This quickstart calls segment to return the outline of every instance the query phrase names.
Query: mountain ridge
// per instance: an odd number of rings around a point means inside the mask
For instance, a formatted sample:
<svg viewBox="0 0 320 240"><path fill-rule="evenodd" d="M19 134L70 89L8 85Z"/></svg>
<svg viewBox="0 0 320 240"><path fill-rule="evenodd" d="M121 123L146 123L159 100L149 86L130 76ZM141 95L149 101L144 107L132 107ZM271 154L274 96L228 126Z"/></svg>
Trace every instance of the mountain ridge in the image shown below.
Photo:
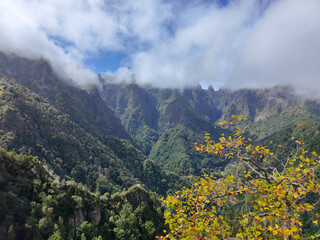
<svg viewBox="0 0 320 240"><path fill-rule="evenodd" d="M156 190L160 193L165 194L171 183L179 180L178 176L170 176L160 171L159 176L152 176L154 164L143 165L148 158L133 146L128 135L114 116L101 115L104 126L110 124L116 132L101 130L99 122L91 121L91 126L82 126L91 118L75 119L75 117L82 117L84 113L77 108L66 109L62 105L68 100L70 95L83 100L89 99L91 104L85 104L89 108L86 112L101 110L100 107L108 108L95 90L90 93L69 86L63 95L55 94L56 88L43 91L59 97L57 99L47 98L40 90L45 89L41 85L37 87L42 96L26 86L19 84L23 80L18 81L13 78L9 78L1 74L1 99L0 103L1 109L0 115L1 145L11 151L38 156L40 160L62 178L73 179L89 186L91 190L98 190L102 193L119 191L123 187L127 188L135 184L145 182L151 189ZM73 110L78 112L71 116ZM24 75L17 70L16 74ZM29 82L36 83L37 79ZM58 86L65 86L62 82ZM118 137L124 136L128 139ZM94 94L93 98L90 94Z"/></svg>
<svg viewBox="0 0 320 240"><path fill-rule="evenodd" d="M123 128L118 120L113 113L103 101L95 88L91 88L87 91L75 86L60 79L53 71L49 63L44 59L37 59L31 60L26 58L22 58L12 54L7 54L0 53L0 71L9 78L13 78L19 83L40 95L46 98L58 109L70 115L74 121L79 123L83 128L94 128L98 127L95 132L101 131L105 133L128 139L130 138Z"/></svg>
<svg viewBox="0 0 320 240"><path fill-rule="evenodd" d="M221 133L228 134L232 133L214 125L219 121L230 120L231 115L242 115L248 119L247 123L250 136L256 140L264 139L298 120L309 118L320 119L319 100L306 100L296 95L290 87L276 87L269 89L242 89L235 91L224 89L215 90L211 87L204 89L200 87L181 89L162 89L149 86L141 86L135 83L117 83L108 81L99 76L99 86L90 86L85 90L77 88L58 79L54 74L49 63L43 59L37 60L31 60L1 53L0 58L0 70L14 81L25 86L28 91L33 91L43 97L45 101L80 127L84 137L87 133L97 141L96 147L111 144L113 149L108 148L110 152L118 152L117 147L113 142L119 141L119 146L131 146L130 143L121 145L122 140L116 140L110 136L129 140L133 148L138 148L143 154L134 154L138 159L139 171L134 170L133 164L128 165L132 172L140 172L138 178L142 179L141 170L142 163L148 158L160 166L162 170L184 176L200 175L206 172L214 172L216 167L224 167L215 159L209 160L210 156L205 156L194 151L193 144L202 140L205 132L210 133L214 139L218 139ZM69 146L69 152L72 152L72 147L68 145L66 141L77 142L80 137L71 141L72 137L61 136L52 138L51 142L62 147L60 142L64 142L65 146ZM23 126L23 119L16 118L17 124ZM78 145L77 149L81 149L86 144ZM79 171L85 171L80 167ZM86 152L85 156L90 157Z"/></svg>
<svg viewBox="0 0 320 240"><path fill-rule="evenodd" d="M211 87L204 89L200 87L181 89L161 89L148 86L140 86L135 83L116 83L111 81L100 79L100 94L107 104L113 109L127 131L145 154L158 163L165 169L182 172L186 175L191 173L201 174L202 170L193 167L204 158L200 155L196 156L192 152L194 143L202 140L205 132L209 132L214 138L218 138L223 131L215 126L219 121L230 120L232 115L242 115L248 119L244 124L248 125L251 138L258 140L264 139L298 120L311 118L319 119L319 100L307 100L295 94L292 88L284 86L280 86L269 89L242 89L235 91L224 89L216 91ZM187 132L194 138L186 143L183 132ZM183 149L174 151L176 141L183 145ZM186 170L183 165L190 166L191 172ZM175 167L171 167L173 162L177 162ZM177 164L182 161L186 164Z"/></svg>

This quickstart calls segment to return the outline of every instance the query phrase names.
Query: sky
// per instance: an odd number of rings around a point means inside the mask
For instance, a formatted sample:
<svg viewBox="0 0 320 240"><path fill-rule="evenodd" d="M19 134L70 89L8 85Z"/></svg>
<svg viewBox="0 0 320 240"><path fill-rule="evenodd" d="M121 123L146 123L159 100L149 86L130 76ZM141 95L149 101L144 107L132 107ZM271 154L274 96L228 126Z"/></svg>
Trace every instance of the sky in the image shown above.
<svg viewBox="0 0 320 240"><path fill-rule="evenodd" d="M315 0L66 0L0 0L0 51L15 53L22 56L35 58L44 57L48 59L59 76L82 85L97 83L97 74L116 81L134 81L159 87L189 87L199 85L206 86L210 84L215 88L225 87L235 89L248 87L257 88L278 85L292 85L297 91L308 94L320 94L320 0Z"/></svg>

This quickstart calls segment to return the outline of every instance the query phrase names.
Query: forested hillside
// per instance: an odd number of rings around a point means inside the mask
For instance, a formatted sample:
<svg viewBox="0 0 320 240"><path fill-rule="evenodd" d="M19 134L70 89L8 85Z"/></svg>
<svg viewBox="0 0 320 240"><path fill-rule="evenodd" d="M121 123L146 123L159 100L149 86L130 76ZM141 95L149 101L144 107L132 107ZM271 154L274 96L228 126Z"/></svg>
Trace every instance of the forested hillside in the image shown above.
<svg viewBox="0 0 320 240"><path fill-rule="evenodd" d="M286 134L283 138L291 137L280 144L276 144L282 136L275 137L275 142L270 141L271 149L264 145L252 144L252 139L245 136L245 128L239 127L239 123L244 119L240 116L231 115L232 120L228 122L224 121L219 123L225 127L232 127L237 126L235 133L227 137L222 134L218 141L214 141L207 133L204 144L198 142L195 146L197 151L210 153L218 156L222 159L235 158L236 160L225 169L218 178L211 175L206 175L195 181L190 188L184 188L167 197L164 201L167 206L164 216L170 229L165 236L161 236L160 239L182 239L190 237L202 239L292 239L312 239L319 238L320 234L318 225L320 218L320 157L316 151L312 151L313 144L308 145L297 137ZM303 129L297 131L316 134L318 126L313 127L311 123L309 130ZM306 126L310 123L300 122L289 127L282 134L291 129L295 129L300 126ZM308 133L308 140L312 142Z"/></svg>
<svg viewBox="0 0 320 240"><path fill-rule="evenodd" d="M151 193L136 185L125 191L112 196L108 194L102 195L92 193L86 186L72 181L58 181L47 171L36 157L20 155L0 149L0 239L85 239L152 239L163 230L163 209L160 201L155 194Z"/></svg>
<svg viewBox="0 0 320 240"><path fill-rule="evenodd" d="M209 172L219 166L219 162L214 157L195 153L192 146L194 142L198 142L203 137L205 132L212 133L214 138L222 133L228 134L229 132L214 125L219 121L230 120L230 115L242 115L248 119L245 123L248 127L248 132L252 139L259 141L275 134L287 126L299 120L312 119L319 122L319 114L320 104L318 100L308 100L295 94L293 89L289 87L276 87L269 89L245 89L234 91L221 89L216 92L210 85L207 90L200 87L183 89L167 89L153 88L149 86L140 86L135 83L116 83L109 79L100 77L101 87L100 91L102 97L120 120L123 125L142 151L151 159L157 162L165 169L185 175L198 175L204 172Z"/></svg>
<svg viewBox="0 0 320 240"><path fill-rule="evenodd" d="M32 66L44 65L46 70L49 65L42 60L34 61L11 56L14 63L22 61L27 70L17 67L14 72L12 66L6 68L7 62L2 65L2 69L7 68L7 72L13 72L18 78L21 76L20 82L25 83L29 77L35 77L32 82L35 87L27 88L28 84L22 85L15 79L10 78L1 74L1 146L11 151L38 156L40 161L56 174L63 179L72 179L87 185L92 191L109 192L115 192L139 183L145 183L147 187L164 195L167 190L180 181L178 175L163 173L155 163L150 163L146 156L134 147L129 136L122 127L111 111L99 96L97 92L90 94L86 91L70 86L58 79L52 77L53 71L47 70L40 78ZM46 83L53 78L53 84ZM118 138L122 136L128 139ZM72 103L72 99L77 102Z"/></svg>
<svg viewBox="0 0 320 240"><path fill-rule="evenodd" d="M234 91L222 89L216 91L212 88L165 89L139 85L135 83L115 83L100 76L99 86L88 86L84 89L58 77L51 67L49 62L43 59L29 59L10 54L0 53L0 146L0 203L0 238L8 239L153 239L165 229L163 216L164 206L160 199L192 184L195 179L206 173L219 178L235 171L232 166L238 160L234 158L221 159L218 155L195 151L194 142L203 143L206 132L217 142L234 134L237 129L233 126L227 129L216 123L220 121L229 122L233 115L243 115L247 120L239 123L241 127L247 125L244 135L251 138L254 145L267 145L281 159L289 155L296 146L292 138L305 142L305 150L320 152L319 126L320 104L318 100L309 100L297 95L288 87L276 87L269 89L245 89ZM271 167L280 164L276 158L267 162ZM237 209L236 205L227 209ZM279 150L278 145L285 146Z"/></svg>

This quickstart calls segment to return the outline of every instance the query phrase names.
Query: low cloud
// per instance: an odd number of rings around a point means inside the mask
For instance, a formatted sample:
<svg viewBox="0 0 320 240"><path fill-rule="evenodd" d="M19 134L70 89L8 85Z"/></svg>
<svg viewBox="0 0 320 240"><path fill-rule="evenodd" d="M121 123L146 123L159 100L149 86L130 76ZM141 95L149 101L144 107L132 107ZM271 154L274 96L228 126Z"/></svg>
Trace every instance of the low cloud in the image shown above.
<svg viewBox="0 0 320 240"><path fill-rule="evenodd" d="M286 0L275 3L253 27L244 47L241 52L238 62L230 79L226 82L228 87L268 87L281 84L292 84L299 92L308 92L312 91L319 95L320 85L320 1L314 0L303 1L299 0Z"/></svg>
<svg viewBox="0 0 320 240"><path fill-rule="evenodd" d="M82 67L82 59L83 55L80 50L67 49L62 48L49 38L50 31L46 31L45 27L47 24L42 14L47 13L49 18L53 18L50 5L44 6L40 9L40 2L32 1L14 1L0 1L0 11L1 15L0 22L0 31L1 35L0 42L0 50L6 52L13 52L19 55L30 58L43 57L49 59L57 73L62 77L66 79L71 78L79 84L89 83L93 83L96 77L92 72ZM63 9L61 9L62 13L63 15Z"/></svg>
<svg viewBox="0 0 320 240"><path fill-rule="evenodd" d="M136 74L137 80L143 83L152 83L158 86L169 86L173 87L190 86L196 85L200 82L210 83L217 87L222 85L228 80L239 57L239 52L245 43L250 29L248 25L253 19L255 15L254 1L231 2L227 7L221 8L216 5L195 7L180 14L179 18L188 20L181 20L177 30L172 38L167 39L159 44L153 46L150 50L143 52L138 52L132 56L133 66L133 70Z"/></svg>
<svg viewBox="0 0 320 240"><path fill-rule="evenodd" d="M102 51L109 52L122 52L128 54L138 50L149 42L156 42L160 37L159 23L167 17L162 11L170 13L170 8L156 0L152 1L146 0L131 1L75 0L54 0L50 1L34 0L12 0L8 1L0 1L0 51L12 52L25 57L44 57L50 60L53 67L59 75L65 79L70 79L80 85L97 83L97 75L82 65L86 59L94 57Z"/></svg>
<svg viewBox="0 0 320 240"><path fill-rule="evenodd" d="M147 0L126 1L122 0L72 0L68 1L58 0L47 1L35 0L0 1L0 51L11 51L27 57L43 56L49 59L60 76L75 81L80 85L96 82L96 75L83 65L86 59L91 58L104 52L119 53L125 54L129 68L119 68L114 74L107 71L105 75L117 81L131 81L133 75L136 82L161 87L181 87L212 84L215 88L226 87L232 88L255 87L268 87L281 84L292 85L301 92L320 91L320 2L316 0L284 0L270 1L250 0L242 1L230 0L226 6L220 6L219 1Z"/></svg>
<svg viewBox="0 0 320 240"><path fill-rule="evenodd" d="M320 91L320 2L316 0L305 1L299 0L282 0L273 3L266 9L255 1L235 1L223 8L216 6L198 8L181 15L183 19L193 19L188 24L180 27L172 38L154 46L151 50L137 53L133 57L133 70L137 75L137 79L144 83L152 82L158 86L169 86L174 87L194 85L201 81L204 85L211 84L216 88L223 87L235 88L254 87L270 87L276 85L292 85L301 92Z"/></svg>

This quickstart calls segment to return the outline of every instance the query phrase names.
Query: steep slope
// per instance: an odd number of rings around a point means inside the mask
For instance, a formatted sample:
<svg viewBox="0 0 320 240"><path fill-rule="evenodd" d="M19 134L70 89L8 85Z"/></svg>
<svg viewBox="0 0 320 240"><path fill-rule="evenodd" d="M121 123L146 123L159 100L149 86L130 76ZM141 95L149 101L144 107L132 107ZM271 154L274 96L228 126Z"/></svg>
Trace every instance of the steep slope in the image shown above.
<svg viewBox="0 0 320 240"><path fill-rule="evenodd" d="M5 88L1 127L3 131L2 145L9 149L39 155L43 161L53 167L56 172L64 177L71 177L94 188L98 185L101 192L115 190L123 186L127 187L142 180L149 184L159 182L161 186L148 186L164 193L177 179L177 175L172 177L163 172L160 177L150 176L147 180L145 166L151 167L153 172L157 164L144 164L148 157L158 163L162 169L184 176L200 175L204 172L213 172L218 167L223 167L226 163L222 164L209 156L195 152L193 144L202 140L205 132L212 133L215 140L223 132L227 134L231 133L214 126L218 120L228 120L232 114L242 114L248 118L249 131L255 140L259 140L278 132L284 127L301 119L313 118L318 122L320 111L320 101L307 101L295 95L291 89L286 87L276 87L272 89L244 89L233 92L223 89L216 91L210 86L206 91L200 87L181 90L177 89L162 89L140 86L134 83L128 84L111 82L100 77L99 93L95 87L85 90L67 84L56 77L47 61L21 58L14 55L0 54L0 71L6 76L4 81L13 87L9 92ZM129 139L134 146L128 141L122 140L116 137ZM9 98L11 93L18 96ZM135 147L139 148L142 152L138 151ZM13 107L9 110L10 103ZM53 109L50 113L47 109ZM170 178L170 183L166 182Z"/></svg>
<svg viewBox="0 0 320 240"><path fill-rule="evenodd" d="M179 177L167 176L164 172L160 176L164 178L160 178L156 185L150 179L159 178L159 176L151 176L148 168L144 166L144 162L149 160L141 152L134 148L129 140L120 139L114 136L102 135L99 138L73 121L69 115L60 111L50 104L49 100L37 94L25 87L19 84L13 79L0 75L0 145L9 150L13 150L19 153L31 154L40 157L38 158L58 175L63 178L72 178L79 182L86 184L93 190L98 189L101 193L108 192L114 192L133 185L145 181L150 189L157 190L162 194L166 192L173 181L177 181Z"/></svg>
<svg viewBox="0 0 320 240"><path fill-rule="evenodd" d="M163 169L183 175L199 175L204 172L210 172L221 165L217 163L217 159L212 159L208 156L195 152L193 145L194 143L203 139L204 133L213 131L217 132L216 136L223 132L220 128L214 129L213 124L208 121L208 118L203 118L196 109L192 107L179 90L175 89L162 89L142 87L134 83L130 84L119 84L106 82L101 79L102 86L101 91L101 96L115 112L117 116L143 152L149 156L149 158L159 163ZM218 110L212 110L211 114L219 114ZM201 106L202 102L196 104Z"/></svg>
<svg viewBox="0 0 320 240"><path fill-rule="evenodd" d="M284 158L289 155L295 150L297 145L296 140L304 142L303 147L306 150L310 152L314 151L318 153L320 152L320 122L312 119L305 120L300 120L284 128L278 132L272 135L265 139L263 139L259 142L269 145L271 149L275 152L284 156ZM279 148L278 145L283 145L283 147ZM272 143L269 142L272 141Z"/></svg>
<svg viewBox="0 0 320 240"><path fill-rule="evenodd" d="M1 73L9 78L13 78L20 84L25 86L39 95L47 98L50 104L62 112L70 115L71 119L87 131L99 136L106 134L109 135L114 135L123 138L130 138L116 117L101 98L98 92L95 88L91 88L91 90L84 90L62 81L56 76L47 60L41 59L37 59L33 60L16 56L17 55L0 53L0 73Z"/></svg>
<svg viewBox="0 0 320 240"><path fill-rule="evenodd" d="M255 90L240 90L229 94L227 107L221 119L228 119L231 114L244 114L248 119L248 126L251 133L255 135L258 140L277 132L286 126L293 123L298 120L311 118L318 119L320 115L314 111L310 111L313 106L316 109L320 109L319 101L313 100L306 100L294 94L293 89L286 87L275 87L271 89Z"/></svg>
<svg viewBox="0 0 320 240"><path fill-rule="evenodd" d="M200 174L203 169L214 169L215 164L211 163L204 164L209 157L194 153L193 143L203 139L204 132L212 132L216 138L223 130L212 127L217 121L230 120L231 115L244 115L248 120L243 124L248 125L248 129L252 138L259 140L278 132L283 128L299 120L312 118L319 122L320 102L316 100L307 100L296 95L290 87L276 87L269 89L246 89L231 91L222 89L215 91L211 86L206 90L200 87L183 89L161 89L138 85L134 83L117 83L101 78L101 96L115 112L117 116L143 152L156 161L165 169L185 175L192 174Z"/></svg>
<svg viewBox="0 0 320 240"><path fill-rule="evenodd" d="M100 196L89 191L84 185L69 181L56 181L35 157L9 153L0 148L0 238L21 240L28 239L78 239L111 239L152 239L157 235L161 234L164 227L163 210L159 199L156 195L145 190L138 186L134 186L125 192L118 193L110 197L108 195Z"/></svg>
<svg viewBox="0 0 320 240"><path fill-rule="evenodd" d="M219 90L218 92L214 91L213 87L209 86L208 90L204 90L199 86L195 88L190 88L184 89L182 95L185 100L190 104L194 110L198 112L200 116L207 120L211 122L215 122L220 119L223 113L224 109L224 108L227 104L228 103L223 103L225 96L221 95L222 96L217 97L217 93L219 93Z"/></svg>
<svg viewBox="0 0 320 240"><path fill-rule="evenodd" d="M229 132L218 127L214 128L213 124L211 124L199 115L195 109L194 110L177 91L173 91L168 99L163 98L164 93L160 91L154 91L153 94L162 96L160 96L164 101L160 102L158 110L159 110L158 130L161 134L157 141L152 147L149 157L157 162L165 169L183 175L199 175L205 172L208 173L214 171L218 167L223 166L227 163L221 163L217 158L196 152L194 148L194 143L202 141L205 132L212 133L214 140L222 133L228 134Z"/></svg>
<svg viewBox="0 0 320 240"><path fill-rule="evenodd" d="M150 153L149 158L159 163L162 168L168 171L177 173L179 175L191 175L189 176L200 175L204 173L214 173L218 168L222 168L229 162L223 162L219 159L213 156L203 153L196 152L194 148L194 142L203 142L204 136L203 132L198 132L191 128L179 124L178 126L167 130L162 134L154 145ZM210 132L215 140L222 133L229 133L216 128L214 132L211 128L209 132Z"/></svg>
<svg viewBox="0 0 320 240"><path fill-rule="evenodd" d="M135 84L126 85L126 84L112 84L102 85L101 96L107 103L111 109L115 112L116 116L120 119L122 124L127 131L134 139L137 144L144 153L148 154L150 151L152 146L158 138L157 128L158 112L156 108L157 104L156 99L148 93L146 89L142 88Z"/></svg>
<svg viewBox="0 0 320 240"><path fill-rule="evenodd" d="M202 117L209 118L212 123L218 120L230 120L230 115L243 115L249 119L244 124L248 125L250 133L258 140L264 138L280 130L284 127L298 120L311 118L315 119L319 119L320 104L318 100L307 100L302 97L297 96L290 87L275 87L268 89L243 89L232 92L228 90L221 89L218 91L209 88L208 90L197 89L191 90L192 94L184 94L184 96L188 102L190 102L201 115ZM199 98L206 99L206 103L201 103L202 108L197 107L200 103ZM214 109L217 114L213 115L211 110Z"/></svg>
<svg viewBox="0 0 320 240"><path fill-rule="evenodd" d="M152 116L158 117L156 130L165 128L169 125L175 126L179 121L178 117L182 117L186 104L189 108L188 112L192 111L205 121L212 123L222 120L228 120L232 114L237 115L241 114L248 118L247 124L249 124L249 128L252 132L259 139L266 137L278 131L282 128L298 120L311 118L315 119L319 119L320 113L320 100L309 100L295 94L293 89L289 87L276 87L268 89L243 89L232 92L233 91L222 89L215 91L211 86L206 90L200 87L181 90L175 89L159 89L137 86L134 87L144 92L145 97L148 92L150 97L157 103L152 105L153 110L159 113ZM127 96L126 88L131 84L117 84L113 83L112 88L114 99L118 93L115 89L120 87L122 96ZM104 91L111 86L106 81L102 90L102 97L109 102L110 98L110 91ZM144 113L148 107L138 109ZM123 100L122 104L124 107L127 100ZM121 112L117 112L117 116L122 116ZM135 98L129 101L134 104ZM170 114L174 108L174 114ZM140 95L137 91L135 95ZM133 123L136 125L141 123ZM171 124L172 120L175 123Z"/></svg>

